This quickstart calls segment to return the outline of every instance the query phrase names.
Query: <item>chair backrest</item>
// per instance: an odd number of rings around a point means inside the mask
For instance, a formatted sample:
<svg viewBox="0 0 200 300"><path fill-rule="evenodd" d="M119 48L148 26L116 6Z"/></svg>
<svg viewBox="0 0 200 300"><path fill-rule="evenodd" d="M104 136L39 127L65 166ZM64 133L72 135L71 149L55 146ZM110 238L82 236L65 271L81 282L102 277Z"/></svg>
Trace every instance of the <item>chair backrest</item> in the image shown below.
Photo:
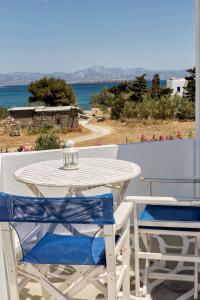
<svg viewBox="0 0 200 300"><path fill-rule="evenodd" d="M41 223L54 223L77 224L97 224L101 225L110 224L114 224L113 207L113 198L112 194L106 194L93 196L67 197L35 197L12 195L4 193L0 193L0 222L18 222Z"/></svg>
<svg viewBox="0 0 200 300"><path fill-rule="evenodd" d="M53 197L30 197L6 194L7 193L0 193L0 222L9 222L14 228L17 233L21 246L23 258L28 253L44 238L48 235L77 236L83 237L84 236L95 237L103 225L110 225L114 224L113 198L112 194L106 194L93 196L69 197ZM88 247L92 249L93 245L93 240L91 237Z"/></svg>

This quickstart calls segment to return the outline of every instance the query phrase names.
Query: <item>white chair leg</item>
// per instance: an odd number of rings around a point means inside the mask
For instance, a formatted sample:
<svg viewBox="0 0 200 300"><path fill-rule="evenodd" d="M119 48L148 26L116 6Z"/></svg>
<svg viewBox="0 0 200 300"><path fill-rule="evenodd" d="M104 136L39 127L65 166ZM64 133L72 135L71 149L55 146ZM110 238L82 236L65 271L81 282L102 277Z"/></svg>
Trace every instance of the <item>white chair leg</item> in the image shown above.
<svg viewBox="0 0 200 300"><path fill-rule="evenodd" d="M147 288L148 290L148 283L149 267L149 263L150 263L149 259L146 259L145 264L144 280L143 285L143 296L146 296L148 291ZM147 248L147 252L150 252L151 248L152 236L148 235L146 236Z"/></svg>
<svg viewBox="0 0 200 300"><path fill-rule="evenodd" d="M8 291L10 300L19 300L19 296L18 281L17 271L15 253L13 242L13 237L11 229L9 224L7 223L2 223L1 226L3 240L4 254L5 259L8 282L9 289Z"/></svg>
<svg viewBox="0 0 200 300"><path fill-rule="evenodd" d="M108 298L106 299L111 300L115 300L117 299L116 288L116 284L117 280L116 278L116 274L115 274L112 272L108 272L107 277L107 284L108 294Z"/></svg>
<svg viewBox="0 0 200 300"><path fill-rule="evenodd" d="M20 293L22 289L29 283L30 279L28 278L23 278L19 284L19 291Z"/></svg>
<svg viewBox="0 0 200 300"><path fill-rule="evenodd" d="M116 291L117 285L116 266L116 259L114 254L115 250L115 239L114 230L113 226L105 225L104 228L105 239L106 251L107 273L107 292L108 296L107 299L110 300L116 300L117 298L117 289Z"/></svg>
<svg viewBox="0 0 200 300"><path fill-rule="evenodd" d="M49 295L51 295L57 300L68 300L68 298L61 293L58 289L45 278L35 267L30 264L27 264L25 267L26 272L30 274L35 277L34 279L43 287L49 292Z"/></svg>

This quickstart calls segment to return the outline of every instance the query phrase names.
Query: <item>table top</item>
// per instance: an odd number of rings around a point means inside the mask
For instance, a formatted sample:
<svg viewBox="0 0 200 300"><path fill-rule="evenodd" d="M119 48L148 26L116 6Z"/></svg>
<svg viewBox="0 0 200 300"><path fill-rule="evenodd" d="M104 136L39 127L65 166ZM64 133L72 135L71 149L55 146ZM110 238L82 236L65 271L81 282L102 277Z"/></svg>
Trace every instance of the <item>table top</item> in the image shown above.
<svg viewBox="0 0 200 300"><path fill-rule="evenodd" d="M28 184L32 184L37 186L62 187L78 187L101 186L109 184L120 183L131 179L138 176L141 171L140 167L136 164L130 162L119 160L114 159L96 158L80 158L79 161L79 170L65 170L62 168L63 164L62 160L57 160L45 161L29 165L19 169L14 174L16 179L21 182Z"/></svg>

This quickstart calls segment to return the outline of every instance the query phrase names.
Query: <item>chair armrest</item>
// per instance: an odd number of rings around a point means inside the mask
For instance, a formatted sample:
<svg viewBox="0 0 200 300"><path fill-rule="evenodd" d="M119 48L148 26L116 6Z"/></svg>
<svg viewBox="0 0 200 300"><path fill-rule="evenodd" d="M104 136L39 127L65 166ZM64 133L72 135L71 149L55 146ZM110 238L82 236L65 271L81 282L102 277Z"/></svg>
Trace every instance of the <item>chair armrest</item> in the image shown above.
<svg viewBox="0 0 200 300"><path fill-rule="evenodd" d="M146 177L140 177L141 181L152 182L157 183L155 182L160 183L200 183L200 178L194 178L196 177L190 178L162 178Z"/></svg>
<svg viewBox="0 0 200 300"><path fill-rule="evenodd" d="M129 202L122 202L114 214L115 222L115 227L116 231L120 229L121 229L128 219L133 208L133 204Z"/></svg>
<svg viewBox="0 0 200 300"><path fill-rule="evenodd" d="M146 204L154 205L158 205L185 206L200 206L200 200L199 198L189 197L181 197L183 198L175 197L163 197L145 196L128 196L124 198L126 202L130 202L134 204L143 204L148 205Z"/></svg>

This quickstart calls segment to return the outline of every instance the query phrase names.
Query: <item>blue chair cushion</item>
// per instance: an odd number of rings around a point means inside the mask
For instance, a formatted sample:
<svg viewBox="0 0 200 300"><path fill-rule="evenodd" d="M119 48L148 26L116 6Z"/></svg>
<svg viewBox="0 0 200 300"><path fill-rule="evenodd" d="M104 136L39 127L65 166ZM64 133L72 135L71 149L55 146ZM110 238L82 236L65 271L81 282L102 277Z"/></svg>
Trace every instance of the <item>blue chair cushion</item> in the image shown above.
<svg viewBox="0 0 200 300"><path fill-rule="evenodd" d="M175 221L179 222L183 221L188 222L200 222L200 207L172 206L152 205L147 205L140 215L140 221ZM196 230L200 230L200 229L193 229ZM147 227L146 225L145 228Z"/></svg>
<svg viewBox="0 0 200 300"><path fill-rule="evenodd" d="M41 264L52 264L75 265L106 265L105 246L104 239L100 237L76 236L66 236L49 233L47 233L29 252L25 254L22 261L26 263Z"/></svg>

